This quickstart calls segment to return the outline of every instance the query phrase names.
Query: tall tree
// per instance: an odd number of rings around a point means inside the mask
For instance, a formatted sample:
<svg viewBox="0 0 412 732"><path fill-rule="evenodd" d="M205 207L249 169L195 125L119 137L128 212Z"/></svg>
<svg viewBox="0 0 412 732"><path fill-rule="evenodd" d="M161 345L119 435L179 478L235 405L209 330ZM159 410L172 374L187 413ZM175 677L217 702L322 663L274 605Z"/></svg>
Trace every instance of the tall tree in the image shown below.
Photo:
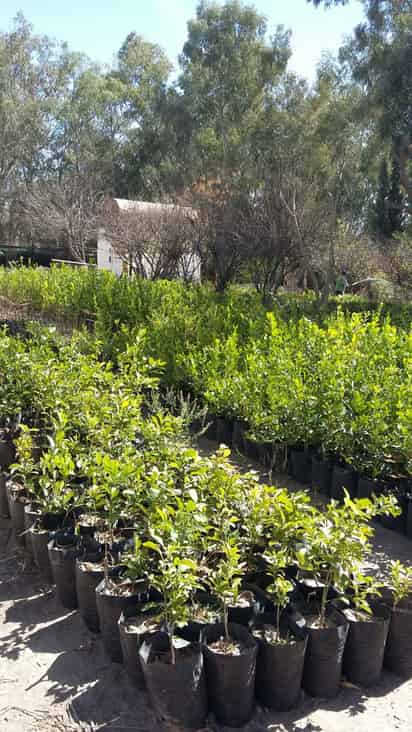
<svg viewBox="0 0 412 732"><path fill-rule="evenodd" d="M412 201L412 179L410 172L412 157L412 88L410 82L412 74L412 0L363 0L365 12L365 20L356 27L352 38L341 51L341 60L350 67L354 79L363 91L363 114L375 128L382 142L395 152L394 166L405 195L404 203L410 208ZM337 0L322 3L328 5L344 4ZM320 5L323 0L312 0L315 5ZM398 215L404 216L405 210Z"/></svg>
<svg viewBox="0 0 412 732"><path fill-rule="evenodd" d="M59 89L59 47L47 38L34 35L31 27L21 14L15 18L10 32L0 32L0 224L9 211L16 187L22 183L33 179L47 168L52 134L50 119L53 115L54 105Z"/></svg>
<svg viewBox="0 0 412 732"><path fill-rule="evenodd" d="M126 108L121 114L128 124L128 130L123 141L123 190L119 191L121 195L145 197L145 199L160 198L162 190L164 177L162 167L169 152L170 142L168 121L170 93L168 89L168 82L173 67L163 50L156 44L150 43L134 32L128 35L118 52L115 76L124 84L126 91Z"/></svg>
<svg viewBox="0 0 412 732"><path fill-rule="evenodd" d="M191 148L197 171L205 180L223 183L229 178L238 177L251 152L251 133L264 109L265 103L286 64L290 54L289 33L278 27L274 37L268 41L266 19L250 6L245 6L236 0L230 0L223 5L203 1L198 5L196 19L188 23L188 37L180 57L181 73L179 82L192 122Z"/></svg>

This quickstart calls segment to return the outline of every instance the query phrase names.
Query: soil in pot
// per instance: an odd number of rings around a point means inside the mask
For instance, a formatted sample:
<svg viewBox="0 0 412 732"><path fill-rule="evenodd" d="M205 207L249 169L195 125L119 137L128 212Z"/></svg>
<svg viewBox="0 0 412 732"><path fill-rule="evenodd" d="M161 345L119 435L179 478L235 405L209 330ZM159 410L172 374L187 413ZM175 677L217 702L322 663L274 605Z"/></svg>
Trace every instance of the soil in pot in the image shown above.
<svg viewBox="0 0 412 732"><path fill-rule="evenodd" d="M75 570L75 582L78 605L79 612L89 630L94 633L98 633L100 629L96 598L96 588L103 578L104 574L102 556L98 554L92 555L87 555L76 559Z"/></svg>
<svg viewBox="0 0 412 732"><path fill-rule="evenodd" d="M302 449L291 449L290 454L290 464L291 474L294 479L304 484L308 484L311 483L311 458L307 451Z"/></svg>
<svg viewBox="0 0 412 732"><path fill-rule="evenodd" d="M78 536L61 531L55 533L54 537L49 543L48 548L51 567L58 598L63 607L70 610L76 609L78 605L76 589L75 571L76 561L82 551L80 546Z"/></svg>
<svg viewBox="0 0 412 732"><path fill-rule="evenodd" d="M103 531L108 528L107 523L103 517L97 514L87 513L79 516L77 520L77 526L80 536L93 538L96 532Z"/></svg>
<svg viewBox="0 0 412 732"><path fill-rule="evenodd" d="M121 647L118 623L121 613L130 607L134 607L148 601L148 594L147 585L143 586L135 585L125 582L121 577L117 577L118 571L111 572L109 583L104 579L98 584L95 591L96 595L96 600L100 629L105 650L112 661L122 663L123 659L122 651Z"/></svg>
<svg viewBox="0 0 412 732"><path fill-rule="evenodd" d="M340 610L350 624L343 659L343 673L350 682L364 686L370 686L378 683L382 672L384 653L389 627L390 613L389 609L383 605L374 604L372 615L365 613L360 613L351 608Z"/></svg>
<svg viewBox="0 0 412 732"><path fill-rule="evenodd" d="M330 462L331 461L323 460L315 456L312 457L311 476L311 484L312 490L317 491L325 495L329 496L331 491L332 471L332 466Z"/></svg>
<svg viewBox="0 0 412 732"><path fill-rule="evenodd" d="M154 633L160 632L162 628L161 622L157 618L160 612L160 607L151 607L146 610L144 605L138 606L131 606L122 611L121 615L118 622L121 647L123 658L123 663L128 674L140 689L145 687L144 677L140 659L139 650L143 642Z"/></svg>
<svg viewBox="0 0 412 732"><path fill-rule="evenodd" d="M9 505L7 493L6 482L6 478L4 473L0 471L0 517L7 518L10 516L9 509Z"/></svg>
<svg viewBox="0 0 412 732"><path fill-rule="evenodd" d="M190 621L184 626L176 629L176 635L184 639L189 642L196 643L201 640L201 635L208 626L214 624L219 623L221 618L221 608L219 603L210 593L198 593L201 597L196 598L190 608Z"/></svg>
<svg viewBox="0 0 412 732"><path fill-rule="evenodd" d="M158 718L178 728L199 730L205 727L208 710L204 666L204 661L200 644L193 644L181 639L173 638L175 663L172 663L172 656L170 648L170 638L165 632L151 634L145 639L139 650L141 665L147 689L154 709Z"/></svg>
<svg viewBox="0 0 412 732"><path fill-rule="evenodd" d="M234 623L248 627L257 610L257 606L256 599L253 592L246 589L239 593L239 594L235 605L228 605L228 619L230 623Z"/></svg>
<svg viewBox="0 0 412 732"><path fill-rule="evenodd" d="M292 630L287 619L282 624L279 638L273 615L272 623L257 621L251 632L258 642L258 650L255 687L257 698L263 707L282 711L286 711L296 706L300 700L302 679L307 639L306 633L296 627Z"/></svg>
<svg viewBox="0 0 412 732"><path fill-rule="evenodd" d="M30 541L32 546L35 564L39 570L42 577L48 583L53 584L53 577L48 550L49 538L49 533L47 530L37 527L32 527L29 533L30 535Z"/></svg>
<svg viewBox="0 0 412 732"><path fill-rule="evenodd" d="M404 678L412 678L412 598L400 601L395 608L391 609L389 629L384 658L384 667Z"/></svg>
<svg viewBox="0 0 412 732"><path fill-rule="evenodd" d="M331 608L327 614L325 626L321 628L317 616L305 616L305 625L308 635L308 642L305 657L303 679L303 687L311 696L329 698L335 697L339 691L344 649L349 628L349 624L343 615Z"/></svg>
<svg viewBox="0 0 412 732"><path fill-rule="evenodd" d="M223 623L207 627L202 635L206 673L206 679L210 709L215 715L218 722L229 726L240 727L249 721L253 712L253 706L257 653L258 647L256 641L246 628L237 624L229 624L229 641L225 641L225 632Z"/></svg>
<svg viewBox="0 0 412 732"><path fill-rule="evenodd" d="M352 469L336 465L333 467L331 489L330 494L332 498L342 503L344 496L345 487L351 497L355 499L357 492L357 474Z"/></svg>

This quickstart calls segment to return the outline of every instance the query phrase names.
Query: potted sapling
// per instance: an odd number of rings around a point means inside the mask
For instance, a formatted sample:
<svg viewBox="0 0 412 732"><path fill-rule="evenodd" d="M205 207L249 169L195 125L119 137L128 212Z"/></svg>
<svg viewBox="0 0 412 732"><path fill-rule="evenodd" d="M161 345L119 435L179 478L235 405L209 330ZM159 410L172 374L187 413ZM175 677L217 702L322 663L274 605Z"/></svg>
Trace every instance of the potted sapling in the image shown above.
<svg viewBox="0 0 412 732"><path fill-rule="evenodd" d="M54 443L50 450L42 454L39 462L37 484L33 492L36 509L38 513L37 518L29 530L29 534L35 562L44 578L49 581L54 581L51 563L51 554L55 562L56 577L58 573L61 580L66 586L65 569L61 575L59 568L60 561L68 548L68 559L71 564L71 550L77 542L72 532L68 532L66 536L61 535L61 541L52 542L49 552L49 544L51 537L51 533L61 529L65 520L78 499L78 495L73 485L75 473L75 465L67 444L58 437L59 444ZM68 603L76 607L74 599L74 567L67 565L69 576L67 580Z"/></svg>
<svg viewBox="0 0 412 732"><path fill-rule="evenodd" d="M330 494L332 499L342 502L345 490L349 492L352 497L357 496L357 475L350 464L348 457L344 464L340 463L335 463L333 467Z"/></svg>
<svg viewBox="0 0 412 732"><path fill-rule="evenodd" d="M120 457L115 459L105 454L98 452L94 456L94 465L91 469L92 473L92 484L88 491L89 500L94 503L95 511L102 511L107 521L108 527L101 539L103 546L103 578L95 589L97 612L105 650L113 661L121 663L123 659L118 626L118 621L123 610L139 602L142 595L147 589L147 584L140 582L135 584L132 580L124 576L124 567L119 562L119 552L126 548L126 541L121 542L120 546L115 547L115 529L122 514L125 501L123 492L131 483L133 479L133 473L127 463Z"/></svg>
<svg viewBox="0 0 412 732"><path fill-rule="evenodd" d="M8 338L2 340L3 367L2 372L2 380L0 394L1 424L0 427L0 470L8 470L9 466L15 461L15 448L13 442L14 437L21 419L22 411L22 380L25 386L25 380L21 378L25 371L24 367L25 365L21 358L22 354L19 352L17 359L14 350L20 350L21 345L17 339ZM15 363L18 367L14 373L14 367ZM6 362L8 368L5 370ZM21 370L23 366L23 373Z"/></svg>
<svg viewBox="0 0 412 732"><path fill-rule="evenodd" d="M83 500L84 508L77 521L76 530L82 538L84 549L83 555L76 560L75 577L79 612L88 628L93 632L100 632L100 622L97 606L97 598L96 589L104 578L107 588L110 584L110 575L115 575L118 557L122 544L116 545L114 527L117 523L123 507L123 497L116 487L112 488L104 483L105 477L101 478L104 462L102 453L95 453L91 462L85 460L84 469L90 484L87 489ZM119 651L115 638L114 645ZM112 627L113 623L109 622L108 628Z"/></svg>
<svg viewBox="0 0 412 732"><path fill-rule="evenodd" d="M33 431L27 425L21 425L19 437L15 441L17 462L10 466L10 478L7 485L7 490L11 521L16 534L16 540L18 544L26 548L27 556L32 557L32 548L28 531L33 524L38 512L32 504L38 470L33 455Z"/></svg>
<svg viewBox="0 0 412 732"><path fill-rule="evenodd" d="M357 483L358 477L356 472L353 468L354 444L354 440L351 428L351 421L348 425L341 417L341 424L336 428L334 436L335 448L335 458L332 473L330 492L331 498L339 502L343 502L345 490L349 492L350 495L353 499L357 494Z"/></svg>
<svg viewBox="0 0 412 732"><path fill-rule="evenodd" d="M320 492L326 496L330 496L331 492L333 464L332 456L329 449L324 443L323 439L325 427L322 418L322 414L318 414L319 423L317 432L318 438L318 448L313 453L311 459L311 488L315 493Z"/></svg>
<svg viewBox="0 0 412 732"><path fill-rule="evenodd" d="M57 429L55 434L51 449L43 454L40 460L39 490L37 496L37 501L41 515L38 525L33 527L31 535L35 555L44 539L44 531L52 530L48 546L48 553L53 579L60 602L66 609L77 609L77 599L75 585L75 561L81 550L78 536L74 534L73 526L67 525L63 529L63 524L78 501L78 494L75 487L76 467L72 454L73 444L65 437L64 430Z"/></svg>
<svg viewBox="0 0 412 732"><path fill-rule="evenodd" d="M395 673L405 678L412 678L412 568L404 565L398 561L393 561L391 565L390 587L392 596L390 606L391 613L389 630L384 659L384 666Z"/></svg>
<svg viewBox="0 0 412 732"><path fill-rule="evenodd" d="M324 515L318 514L315 519L307 523L307 532L305 544L298 549L296 554L299 567L312 573L316 589L316 602L306 602L298 608L303 614L305 628L308 634L308 641L304 664L303 685L306 691L313 696L330 697L336 696L339 689L344 648L348 629L348 621L330 605L331 588L341 579L342 557L339 553L340 541L339 532L335 531L335 522L329 508L337 505L333 502L328 507ZM301 626L301 620L298 614L296 625Z"/></svg>
<svg viewBox="0 0 412 732"><path fill-rule="evenodd" d="M340 681L344 649L349 628L349 622L336 608L331 601L336 593L337 587L342 592L349 584L353 574L364 561L370 549L369 537L374 533L369 520L382 512L395 510L393 498L382 496L371 501L367 499L352 500L345 489L343 505L339 505L333 500L322 513L314 514L312 519L307 521L307 537L296 554L300 568L311 571L318 586L315 603L308 603L301 608L305 618L305 626L308 632L308 643L304 668L304 688L313 696L333 697L338 693Z"/></svg>
<svg viewBox="0 0 412 732"><path fill-rule="evenodd" d="M95 532L100 531L102 535L106 536L109 529L109 525L105 517L96 512L96 501L100 495L98 491L92 487L86 493L84 510L80 514L75 528L82 540L83 552L76 560L75 573L75 582L79 613L90 631L97 634L100 630L100 624L97 606L96 589L104 577L105 569L107 576L109 571L108 549L106 555L106 562L104 562L105 553L103 548L94 538ZM85 512L90 507L91 511Z"/></svg>
<svg viewBox="0 0 412 732"><path fill-rule="evenodd" d="M382 446L377 446L375 454L372 450L372 446L370 444L366 450L357 453L354 459L354 464L359 475L357 493L357 498L369 498L373 495L378 495L383 491L385 484L385 473L387 470L387 466Z"/></svg>
<svg viewBox="0 0 412 732"><path fill-rule="evenodd" d="M75 583L78 608L80 614L87 627L92 632L97 634L100 630L100 625L99 616L97 610L96 589L102 580L104 575L103 562L103 555L101 551L88 551L76 558L75 571Z"/></svg>
<svg viewBox="0 0 412 732"><path fill-rule="evenodd" d="M285 577L284 572L289 562L286 551L273 546L264 553L272 579L271 583L265 591L270 595L275 607L275 613L264 613L253 626L253 635L257 638L259 646L256 671L256 695L262 706L283 711L290 709L298 703L300 696L307 637L306 631L290 625L289 616L285 611L290 601L290 594L294 588L293 583Z"/></svg>
<svg viewBox="0 0 412 732"><path fill-rule="evenodd" d="M188 728L198 729L204 727L207 714L207 700L203 658L200 643L187 640L177 635L177 629L187 626L191 616L190 598L200 586L199 569L195 547L197 528L191 519L191 511L186 512L183 501L176 510L169 507L159 510L151 530L153 540L145 542L145 546L157 555L157 565L150 574L150 584L159 594L157 622L161 623L162 631L155 627L152 632L142 635L140 630L140 658L144 679L156 713L162 720ZM143 622L147 625L147 617Z"/></svg>
<svg viewBox="0 0 412 732"><path fill-rule="evenodd" d="M364 686L370 686L379 682L382 670L385 647L389 628L390 610L379 599L381 592L382 584L371 577L363 575L360 571L354 571L347 590L350 601L349 607L343 607L341 611L349 623L349 630L343 658L343 671L345 676L350 682Z"/></svg>
<svg viewBox="0 0 412 732"><path fill-rule="evenodd" d="M89 630L95 633L100 632L100 622L97 607L96 589L106 575L109 580L111 553L112 546L111 541L110 523L102 513L105 502L104 492L92 484L87 490L84 500L84 509L77 519L76 530L82 539L84 550L76 560L75 573L76 592L79 612ZM103 538L103 544L99 543L95 538L95 534Z"/></svg>
<svg viewBox="0 0 412 732"><path fill-rule="evenodd" d="M229 623L229 607L236 607L240 595L245 563L241 562L240 538L234 533L232 524L223 518L214 538L214 549L218 560L208 567L206 574L208 586L221 603L223 619L222 623L209 626L203 633L203 639L209 704L219 723L237 727L247 723L252 715L257 651L257 642L244 626L234 623Z"/></svg>
<svg viewBox="0 0 412 732"><path fill-rule="evenodd" d="M289 403L290 413L290 430L287 441L290 446L289 452L290 458L290 473L293 478L303 484L311 484L311 469L312 465L311 458L311 449L313 434L311 415L312 411L317 411L311 409L311 402L316 401L307 397L306 392L306 387L302 379L301 374L295 374L293 380L293 402L291 398Z"/></svg>
<svg viewBox="0 0 412 732"><path fill-rule="evenodd" d="M149 562L148 548L144 546L140 537L134 536L134 550L126 553L122 558L122 563L125 567L124 576L131 581L136 588L140 586L142 590L139 602L123 609L118 622L119 632L124 665L131 679L136 682L139 688L144 688L144 679L140 661L139 650L145 636L149 633L161 630L161 624L157 617L160 612L160 606L155 602L162 598L154 589L149 586L149 573L153 562Z"/></svg>
<svg viewBox="0 0 412 732"><path fill-rule="evenodd" d="M51 526L55 526L55 530L59 530L59 525L74 504L75 494L71 488L66 487L62 481L56 481L53 486L48 485L48 479L44 480L42 475L39 476L39 490L36 496L36 504L39 510L39 515L37 519L30 529L30 537L35 563L39 569L44 578L50 580L53 576L51 570L50 556L48 549L51 534L53 530Z"/></svg>

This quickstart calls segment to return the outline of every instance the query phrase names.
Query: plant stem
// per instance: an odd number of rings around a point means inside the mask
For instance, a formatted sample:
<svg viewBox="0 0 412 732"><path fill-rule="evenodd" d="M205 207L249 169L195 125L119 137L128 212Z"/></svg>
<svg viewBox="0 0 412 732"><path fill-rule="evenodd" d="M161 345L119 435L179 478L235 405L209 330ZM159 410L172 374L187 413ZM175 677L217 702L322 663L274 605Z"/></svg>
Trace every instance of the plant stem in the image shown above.
<svg viewBox="0 0 412 732"><path fill-rule="evenodd" d="M173 642L174 626L174 624L172 624L168 627L169 639L170 637L171 657L172 665L176 665L176 653Z"/></svg>
<svg viewBox="0 0 412 732"><path fill-rule="evenodd" d="M226 603L224 603L223 613L224 615L224 627L226 640L229 642L230 640L228 624L228 609Z"/></svg>
<svg viewBox="0 0 412 732"><path fill-rule="evenodd" d="M280 641L280 613L281 611L280 606L281 605L277 604L276 615L276 622L277 636L277 640Z"/></svg>
<svg viewBox="0 0 412 732"><path fill-rule="evenodd" d="M325 627L326 611L326 607L329 589L329 575L328 573L322 593L321 601L320 616L320 623L321 627Z"/></svg>
<svg viewBox="0 0 412 732"><path fill-rule="evenodd" d="M109 542L105 541L105 545L104 564L104 575L105 585L107 588L109 580L108 557L108 543Z"/></svg>

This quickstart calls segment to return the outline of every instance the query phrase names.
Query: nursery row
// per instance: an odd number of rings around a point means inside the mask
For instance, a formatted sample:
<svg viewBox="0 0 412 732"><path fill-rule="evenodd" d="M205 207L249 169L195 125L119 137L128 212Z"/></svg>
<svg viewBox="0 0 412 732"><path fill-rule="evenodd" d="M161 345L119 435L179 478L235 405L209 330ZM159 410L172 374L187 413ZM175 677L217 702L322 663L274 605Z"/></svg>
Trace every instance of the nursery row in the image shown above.
<svg viewBox="0 0 412 732"><path fill-rule="evenodd" d="M259 329L259 324L264 322L268 307L286 320L298 320L301 316L320 322L339 307L347 315L365 312L371 314L378 312L383 321L387 316L393 324L409 330L412 319L412 305L407 302L372 302L358 296L331 297L326 305L321 305L313 292L295 293L279 291L271 303L263 305L261 296L250 287L232 286L223 294L217 293L207 285L190 285L177 281L158 280L154 281L125 277L117 278L112 273L94 268L82 268L74 269L68 266L53 266L49 269L38 267L15 266L11 267L0 267L0 295L15 303L31 305L33 309L46 314L82 321L92 319L108 334L116 323L130 327L150 324L161 313L167 317L176 317L176 309L192 321L198 312L201 319L207 309L211 316L210 322L214 335L218 336L236 326L242 332L248 321L253 321L253 330Z"/></svg>
<svg viewBox="0 0 412 732"><path fill-rule="evenodd" d="M158 363L147 359L144 340L139 338L120 355L116 369L101 360L94 340L83 335L66 342L51 331L32 327L20 339L3 334L0 338L1 407L5 426L0 452L0 463L8 478L0 482L0 514L9 514L26 559L32 558L46 581L53 582L62 605L71 609L78 607L90 630L99 632L111 660L124 662L136 684L145 685L158 715L186 727L201 728L210 709L221 723L240 726L251 717L255 696L263 706L276 709L298 704L302 686L310 695L330 697L338 693L341 675L366 686L379 680L383 665L402 676L412 677L412 571L394 562L387 587L363 572L373 530L369 521L377 515L400 513L391 494L356 501L344 492L342 505L333 500L322 512L314 507L306 491L294 493L261 484L256 473L238 474L228 460L228 451L223 448L205 459L189 443L189 425L197 410L188 399L175 403L172 415L156 395Z"/></svg>
<svg viewBox="0 0 412 732"><path fill-rule="evenodd" d="M389 471L373 478L367 472L359 473L349 462L345 464L341 461L333 459L332 455L322 455L318 450L299 446L281 450L276 443L252 440L248 435L248 425L240 420L219 417L215 418L209 414L205 429L206 437L219 443L231 446L235 452L240 453L257 462L271 472L275 469L286 472L301 484L310 486L314 493L320 493L328 500L342 501L346 490L352 498L369 498L373 495L389 494L396 497L399 509L398 516L382 515L379 520L385 528L395 531L412 539L412 481L409 476Z"/></svg>
<svg viewBox="0 0 412 732"><path fill-rule="evenodd" d="M107 273L61 269L46 270L22 269L0 272L0 289L12 297L33 298L33 306L64 312L88 313L95 321L96 346L101 358L115 362L130 345L138 341L141 355L159 361L159 374L163 387L171 386L195 397L207 408L209 422L215 418L238 422L250 443L268 445L270 463L286 466L290 450L299 450L318 459L356 472L361 478L379 482L376 491L392 485L399 498L406 501L412 472L412 339L409 319L401 330L379 314L345 313L341 310L322 319L321 323L300 316L299 298L286 300L284 307L289 314L295 301L297 316L287 319L280 304L268 313L252 292L235 290L220 298L206 287L186 287L176 282L148 282L123 278L117 280Z"/></svg>

